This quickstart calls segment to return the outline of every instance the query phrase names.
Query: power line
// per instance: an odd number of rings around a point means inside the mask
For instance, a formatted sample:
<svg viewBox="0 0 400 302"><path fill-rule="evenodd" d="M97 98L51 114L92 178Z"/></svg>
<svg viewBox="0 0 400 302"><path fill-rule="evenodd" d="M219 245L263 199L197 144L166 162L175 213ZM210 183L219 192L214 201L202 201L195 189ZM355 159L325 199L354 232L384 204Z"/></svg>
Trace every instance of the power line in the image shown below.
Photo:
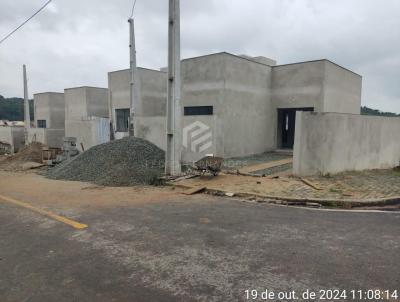
<svg viewBox="0 0 400 302"><path fill-rule="evenodd" d="M2 43L12 35L18 30L22 27L39 13L49 4L54 0L49 0L39 9L31 16L15 29L2 39L0 40L0 44Z"/></svg>
<svg viewBox="0 0 400 302"><path fill-rule="evenodd" d="M132 18L134 14L134 10L136 5L137 0L134 0L134 3L133 4L131 13L130 18Z"/></svg>

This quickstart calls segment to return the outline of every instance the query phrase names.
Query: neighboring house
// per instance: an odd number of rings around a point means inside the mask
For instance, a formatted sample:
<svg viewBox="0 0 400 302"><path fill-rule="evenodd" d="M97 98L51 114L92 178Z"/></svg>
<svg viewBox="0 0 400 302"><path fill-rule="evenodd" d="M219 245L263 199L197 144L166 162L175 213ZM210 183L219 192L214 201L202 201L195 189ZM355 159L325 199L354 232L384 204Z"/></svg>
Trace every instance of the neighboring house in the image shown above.
<svg viewBox="0 0 400 302"><path fill-rule="evenodd" d="M183 161L192 161L210 153L224 158L249 155L282 148L293 149L296 111L332 112L360 114L362 77L353 72L327 60L321 60L276 66L276 61L263 57L237 56L224 52L182 60L182 106L184 137ZM165 119L166 112L167 76L164 72L147 70L139 68L139 77L141 96L142 112L138 112L134 122L139 137L143 137L165 149L166 140ZM111 118L116 139L126 134L129 121L129 99L130 83L129 70L109 72L109 99L111 111ZM117 111L125 108L125 113Z"/></svg>
<svg viewBox="0 0 400 302"><path fill-rule="evenodd" d="M65 102L65 137L75 137L77 140L77 146L78 150L83 151L99 144L105 143L110 140L110 125L108 99L108 89L104 88L92 87L85 86L83 87L69 88L64 90Z"/></svg>
<svg viewBox="0 0 400 302"><path fill-rule="evenodd" d="M167 93L167 72L142 68L138 68L138 75L139 95L141 102L141 107L135 114L134 126L136 135L147 139L160 147L164 147L166 105ZM130 99L130 70L128 69L108 73L109 98L110 116L112 124L115 139L118 139L129 135Z"/></svg>
<svg viewBox="0 0 400 302"><path fill-rule="evenodd" d="M24 131L24 127L18 126L11 126L12 122L4 121L0 121L0 154L10 153L14 153L19 151L23 147L25 143Z"/></svg>
<svg viewBox="0 0 400 302"><path fill-rule="evenodd" d="M28 142L39 142L53 148L61 148L63 143L63 138L65 135L65 109L64 94L55 92L46 92L42 93L34 94L34 112L35 122L34 120L35 127L29 128L28 133Z"/></svg>

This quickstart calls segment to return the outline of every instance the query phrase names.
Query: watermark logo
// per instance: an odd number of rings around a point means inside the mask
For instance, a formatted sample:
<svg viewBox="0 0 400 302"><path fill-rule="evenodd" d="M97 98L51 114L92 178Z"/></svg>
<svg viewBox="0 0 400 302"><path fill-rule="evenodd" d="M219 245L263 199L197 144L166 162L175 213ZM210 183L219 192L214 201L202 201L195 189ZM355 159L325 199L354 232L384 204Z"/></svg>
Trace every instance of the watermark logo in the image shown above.
<svg viewBox="0 0 400 302"><path fill-rule="evenodd" d="M190 124L183 128L183 146L186 148L190 148L192 152L203 152L208 149L212 146L212 131L209 126L199 121L197 121Z"/></svg>

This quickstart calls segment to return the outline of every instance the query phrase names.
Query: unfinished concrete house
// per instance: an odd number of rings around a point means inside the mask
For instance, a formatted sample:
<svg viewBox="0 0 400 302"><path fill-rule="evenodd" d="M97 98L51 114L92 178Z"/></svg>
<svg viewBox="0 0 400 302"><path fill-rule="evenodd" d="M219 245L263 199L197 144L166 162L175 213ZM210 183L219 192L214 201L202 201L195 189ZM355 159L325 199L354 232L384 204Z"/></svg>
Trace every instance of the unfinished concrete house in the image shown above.
<svg viewBox="0 0 400 302"><path fill-rule="evenodd" d="M183 139L184 147L181 159L186 162L197 160L207 153L226 158L249 155L280 149L293 149L295 137L296 111L333 112L360 114L362 77L357 74L327 60L322 60L283 65L276 65L276 61L263 57L237 56L225 52L182 60L182 87ZM158 118L156 123L146 117L142 118L143 127L149 129L140 136L158 144L165 149L165 108L163 112L157 112ZM113 81L113 72L109 76L110 98L112 103L117 96L119 104L124 104L125 108L129 108L129 71L127 70L124 77L120 77L118 86ZM158 104L164 104L166 98L166 74L158 79L165 84L153 87L154 82L149 82L141 79L141 85L147 85L150 93L156 91ZM151 112L153 107L149 106L148 116L156 115ZM146 100L142 99L143 105L146 106Z"/></svg>
<svg viewBox="0 0 400 302"><path fill-rule="evenodd" d="M30 128L28 131L28 142L40 142L52 148L60 148L63 143L63 138L65 134L65 111L64 94L55 92L46 92L42 93L34 94L34 116L35 120L34 123L35 127Z"/></svg>
<svg viewBox="0 0 400 302"><path fill-rule="evenodd" d="M144 138L152 142L161 148L165 148L165 122L166 110L167 88L167 75L165 72L142 68L138 68L140 98L142 106L135 112L134 126L136 135L139 137ZM110 116L112 122L114 137L118 139L129 135L130 97L130 69L115 71L108 74Z"/></svg>
<svg viewBox="0 0 400 302"><path fill-rule="evenodd" d="M5 123L0 125L0 155L5 154L11 154L19 151L25 144L25 132L23 126L15 126Z"/></svg>
<svg viewBox="0 0 400 302"><path fill-rule="evenodd" d="M99 144L105 143L110 140L110 125L108 99L108 90L105 88L90 87L84 86L85 87L80 87L65 89L64 93L65 97L65 137L75 137L77 140L77 146L78 150L83 151Z"/></svg>

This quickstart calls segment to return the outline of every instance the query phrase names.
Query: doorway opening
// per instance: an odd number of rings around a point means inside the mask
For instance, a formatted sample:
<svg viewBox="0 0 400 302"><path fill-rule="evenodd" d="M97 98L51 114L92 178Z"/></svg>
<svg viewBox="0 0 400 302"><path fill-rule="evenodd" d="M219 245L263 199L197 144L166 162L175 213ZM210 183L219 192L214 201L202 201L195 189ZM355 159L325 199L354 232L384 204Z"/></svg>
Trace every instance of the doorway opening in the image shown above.
<svg viewBox="0 0 400 302"><path fill-rule="evenodd" d="M303 108L286 108L278 109L278 149L293 149L295 133L296 111L314 111L314 107L305 107Z"/></svg>

